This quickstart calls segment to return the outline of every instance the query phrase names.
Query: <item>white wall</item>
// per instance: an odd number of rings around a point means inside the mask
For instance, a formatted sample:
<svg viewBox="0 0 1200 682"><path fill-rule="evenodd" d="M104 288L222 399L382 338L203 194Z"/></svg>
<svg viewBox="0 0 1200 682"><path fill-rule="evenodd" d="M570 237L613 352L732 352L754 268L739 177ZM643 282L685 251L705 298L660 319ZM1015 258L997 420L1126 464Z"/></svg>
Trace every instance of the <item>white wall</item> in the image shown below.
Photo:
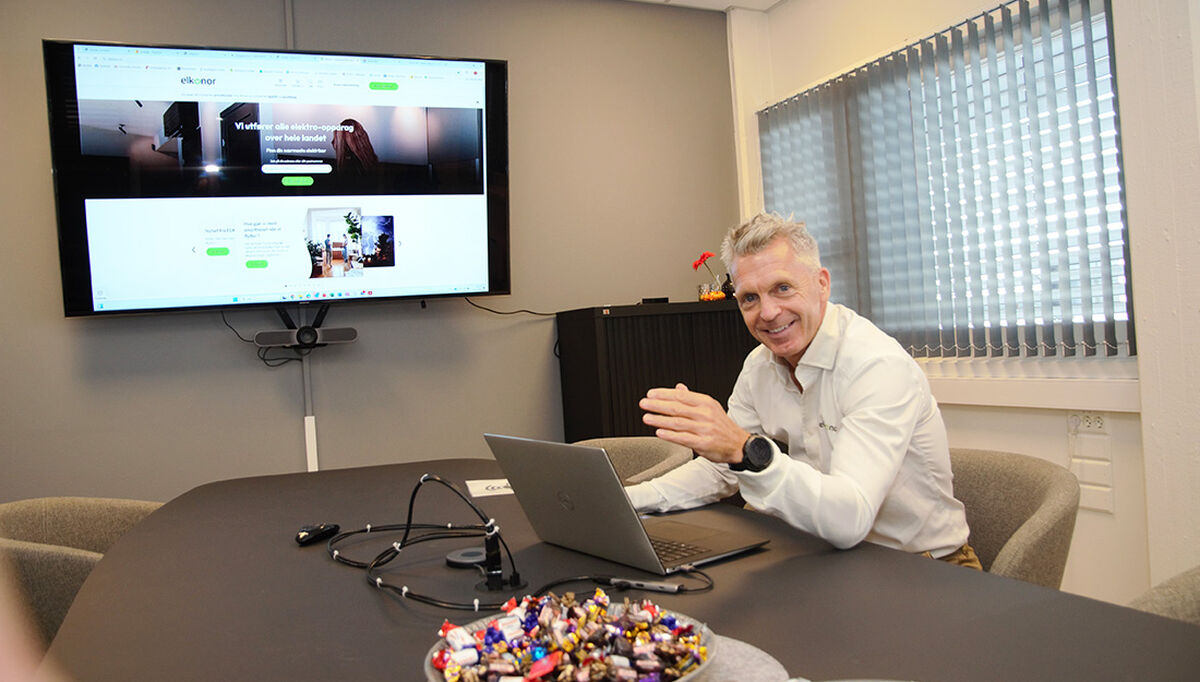
<svg viewBox="0 0 1200 682"><path fill-rule="evenodd" d="M1114 0L1113 16L1139 351L1138 361L1096 371L1094 366L994 368L981 372L962 366L927 366L946 417L952 445L1013 450L1068 464L1068 453L1081 442L1069 436L1067 416L1073 410L1099 410L1106 418L1106 447L1113 457L1113 513L1081 509L1063 589L1121 603L1168 576L1200 562L1200 497L1200 425L1195 418L1196 364L1185 351L1185 339L1200 333L1196 302L1183 293L1198 290L1200 241L1193 226L1200 222L1195 74L1192 48L1194 20L1188 0ZM786 0L764 13L737 9L728 13L739 160L757 158L756 110L998 5L998 0L917 0L883 3L870 0ZM739 166L741 215L761 210L761 180L748 162ZM1037 378L1062 374L1071 380Z"/></svg>
<svg viewBox="0 0 1200 682"><path fill-rule="evenodd" d="M1194 0L1115 0L1113 10L1132 261L1135 315L1138 326L1139 362L1148 510L1151 580L1156 583L1200 562L1200 422L1197 418L1196 386L1200 383L1200 365L1196 361L1194 341L1200 333L1200 265L1200 146L1195 65L1196 40L1192 15L1200 10Z"/></svg>

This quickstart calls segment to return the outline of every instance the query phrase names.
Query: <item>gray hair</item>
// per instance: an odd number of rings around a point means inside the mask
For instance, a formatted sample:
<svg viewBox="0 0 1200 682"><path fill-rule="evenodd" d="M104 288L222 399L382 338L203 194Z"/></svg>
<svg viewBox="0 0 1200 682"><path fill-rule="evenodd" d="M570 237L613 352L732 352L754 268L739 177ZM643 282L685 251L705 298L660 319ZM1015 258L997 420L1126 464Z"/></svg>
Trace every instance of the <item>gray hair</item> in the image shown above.
<svg viewBox="0 0 1200 682"><path fill-rule="evenodd" d="M749 221L730 230L723 240L721 247L721 255L727 269L732 272L734 262L736 258L761 252L765 249L776 239L782 237L788 241L799 259L806 262L815 268L821 268L818 243L807 230L804 222L789 220L772 213L760 213Z"/></svg>

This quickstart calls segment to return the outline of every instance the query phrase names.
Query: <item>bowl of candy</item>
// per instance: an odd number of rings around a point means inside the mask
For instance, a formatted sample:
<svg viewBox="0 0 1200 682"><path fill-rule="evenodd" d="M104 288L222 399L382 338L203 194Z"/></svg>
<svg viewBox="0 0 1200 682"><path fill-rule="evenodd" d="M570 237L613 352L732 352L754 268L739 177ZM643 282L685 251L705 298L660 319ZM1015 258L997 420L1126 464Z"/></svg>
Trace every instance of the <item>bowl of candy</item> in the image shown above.
<svg viewBox="0 0 1200 682"><path fill-rule="evenodd" d="M614 603L598 588L590 598L579 602L572 593L508 601L501 613L460 626L446 622L439 632L441 636L425 657L425 671L428 682L472 682L491 679L534 680L574 682L655 680L665 682L696 680L714 658L715 637L706 625L684 615L664 610L649 601Z"/></svg>

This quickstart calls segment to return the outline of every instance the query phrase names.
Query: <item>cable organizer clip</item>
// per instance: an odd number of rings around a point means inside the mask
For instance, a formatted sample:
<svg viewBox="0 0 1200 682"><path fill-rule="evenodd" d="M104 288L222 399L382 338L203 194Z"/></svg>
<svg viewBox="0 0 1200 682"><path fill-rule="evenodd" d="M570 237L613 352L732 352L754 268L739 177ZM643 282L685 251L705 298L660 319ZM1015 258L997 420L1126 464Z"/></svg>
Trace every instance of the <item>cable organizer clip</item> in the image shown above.
<svg viewBox="0 0 1200 682"><path fill-rule="evenodd" d="M345 532L330 538L328 551L331 557L338 562L367 570L367 583L392 593L398 598L404 598L444 608L479 611L501 608L502 604L482 601L478 598L455 602L423 595L410 589L407 585L402 586L387 583L382 575L376 573L384 566L403 554L403 550L414 544L426 541L486 536L487 566L478 568L486 578L485 583L491 591L502 589L504 585L523 586L519 579L512 553L500 532L499 526L494 519L490 519L458 488L434 474L425 473L410 494L406 522L402 524L367 525L361 530ZM473 510L481 523L469 524L457 524L453 522L427 523L414 523L412 519L414 503L421 485L427 482L436 482L446 487ZM369 562L360 561L344 556L335 545L361 533L388 533L403 530L403 539L392 543ZM512 577L506 581L503 577L502 551L507 554L508 561L512 568Z"/></svg>

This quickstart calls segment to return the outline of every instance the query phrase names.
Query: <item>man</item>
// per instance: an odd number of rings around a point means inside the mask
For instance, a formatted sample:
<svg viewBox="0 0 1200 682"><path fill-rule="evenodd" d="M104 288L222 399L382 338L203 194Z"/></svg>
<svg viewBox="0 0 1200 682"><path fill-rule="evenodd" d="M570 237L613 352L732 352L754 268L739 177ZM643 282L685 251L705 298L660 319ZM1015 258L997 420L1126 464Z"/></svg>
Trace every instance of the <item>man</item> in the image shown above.
<svg viewBox="0 0 1200 682"><path fill-rule="evenodd" d="M896 341L846 307L829 303L830 274L820 263L818 247L803 225L762 214L726 235L721 253L733 277L736 300L750 333L762 344L748 354L725 413L717 400L683 386L652 389L640 403L646 424L656 428L657 437L691 448L700 457L658 478L626 489L635 506L646 512L689 508L718 500L740 490L748 504L845 549L865 541L979 568L978 560L967 542L968 532L963 505L954 498L945 425L922 370Z"/></svg>

